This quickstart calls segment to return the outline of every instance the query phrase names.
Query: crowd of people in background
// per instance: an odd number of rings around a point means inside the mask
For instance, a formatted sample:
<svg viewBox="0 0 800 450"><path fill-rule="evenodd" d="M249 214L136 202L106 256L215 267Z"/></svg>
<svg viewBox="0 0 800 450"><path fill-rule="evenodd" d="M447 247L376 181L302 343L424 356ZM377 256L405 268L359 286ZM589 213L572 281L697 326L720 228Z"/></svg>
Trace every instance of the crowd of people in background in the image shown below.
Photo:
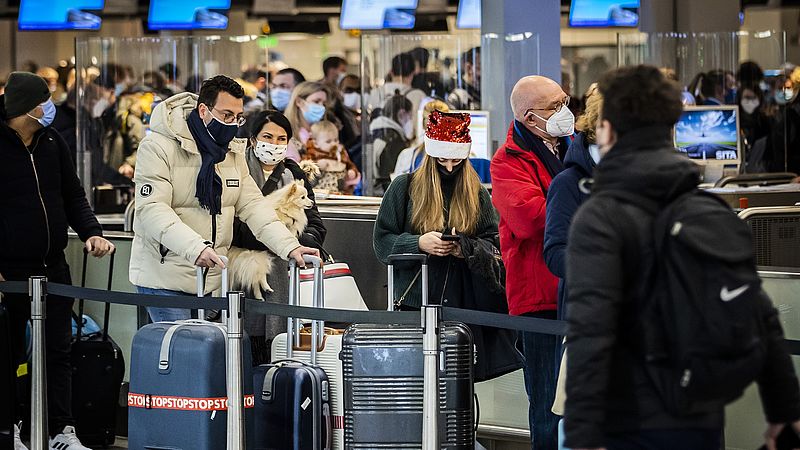
<svg viewBox="0 0 800 450"><path fill-rule="evenodd" d="M479 350L479 355L514 355L508 360L493 360L483 368L489 375L524 368L533 449L554 450L560 414L566 415L567 444L580 448L625 448L627 442L646 442L653 448L711 448L718 445L723 422L721 405L697 415L695 423L676 417L660 403L634 363L628 329L639 316L620 310L639 281L624 273L623 233L613 226L612 207L588 193L618 190L643 193L667 205L676 188L694 192L699 181L691 162L673 152L672 130L684 105L738 105L747 167L752 170L800 172L800 68L787 67L769 78L758 64L745 61L736 72L719 70L701 73L683 87L673 71L642 66L611 72L581 98L573 100L558 82L539 76L523 77L514 87L509 101L514 118L491 163L491 196L470 161L469 114L457 111L481 108L480 47L461 54L456 78L429 69L430 51L418 48L393 56L390 70L367 90L339 56L323 60L321 80L309 81L297 69L245 69L238 77L186 75L173 63L139 74L131 67L111 63L76 73L74 69L29 68L43 79L28 80L39 98L17 106L4 99L9 126L22 123L30 136L55 130L63 137L63 151L78 159L77 133L91 154L94 184L138 185L131 278L140 293L167 295L192 292L195 265L212 269L223 264L214 246L273 251L283 259L322 254L326 230L315 206L304 211L309 225L298 236L288 232L262 198L287 185L302 186L313 203L316 190L347 195L363 192L365 141L371 145L373 185L384 198L376 223L373 246L380 261L395 253L424 253L431 256L432 282L429 293L443 303L462 302L457 306L538 318L569 320L570 364L565 407L555 409L561 342L554 336L522 332L517 343L520 359L510 348L514 339L494 340L505 351ZM800 394L770 308L762 309L772 367L764 372L778 386L764 396L773 425L800 420ZM419 309L421 294L417 270L400 266L395 286L400 309ZM96 242L88 247L104 254L106 243L93 216L86 212L83 239ZM153 321L189 318L189 310L147 308ZM203 241L208 213L226 225L210 242ZM629 224L644 233L652 220L639 212ZM197 157L182 142L191 141L203 159L200 168L181 163ZM232 174L224 190L214 171L217 165ZM622 381L607 382L613 373L637 385L633 390ZM69 421L56 422L65 434L74 434ZM266 343L270 331L262 325L259 332ZM79 186L74 174L68 180L74 192ZM598 182L593 188L582 183L594 177ZM77 103L78 79L84 101ZM74 208L88 209L82 198ZM219 285L217 273L208 291Z"/></svg>
<svg viewBox="0 0 800 450"><path fill-rule="evenodd" d="M480 108L480 47L472 49L460 56L459 67L452 76L438 67L434 71L428 68L432 51L421 47L393 56L388 72L373 82L374 88L364 88L358 75L348 72L348 61L338 56L327 57L322 63L323 78L316 81L309 80L298 70L288 66L275 71L265 67L249 66L234 78L244 90L245 118L249 121L262 111L276 110L285 114L290 121L293 135L288 150L288 157L295 161L319 157L326 161L328 155L307 151L313 125L324 121L337 127L337 158L346 160L348 184L335 189L326 182L332 193L358 194L363 192L363 144L376 144L373 182L385 189L401 151L415 146L420 142L423 130L418 129L418 112L434 99L455 110ZM117 62L82 69L78 78L75 67L63 62L56 69L29 62L24 69L42 77L47 83L59 113L54 127L64 136L77 163L78 154L77 137L80 132L84 150L91 154L93 185L131 185L136 167L138 145L150 131L150 115L157 104L183 91L198 94L204 75L196 73L185 74L177 64L168 62L152 70L143 70ZM395 130L388 153L383 150L389 128ZM251 130L247 122L240 129L238 137L249 137ZM77 79L83 88L79 105ZM369 123L362 128L362 110L366 107L364 118ZM0 80L0 94L5 85Z"/></svg>

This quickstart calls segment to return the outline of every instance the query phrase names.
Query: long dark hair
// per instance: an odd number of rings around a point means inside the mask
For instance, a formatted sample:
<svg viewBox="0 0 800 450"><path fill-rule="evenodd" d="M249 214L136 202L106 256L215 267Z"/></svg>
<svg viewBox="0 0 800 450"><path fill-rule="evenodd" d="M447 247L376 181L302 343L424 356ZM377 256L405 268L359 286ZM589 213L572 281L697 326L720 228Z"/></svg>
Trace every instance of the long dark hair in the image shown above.
<svg viewBox="0 0 800 450"><path fill-rule="evenodd" d="M283 129L287 134L287 140L291 140L293 136L292 128L290 122L284 114L276 110L267 110L257 113L251 120L251 140L256 138L266 123L274 123Z"/></svg>

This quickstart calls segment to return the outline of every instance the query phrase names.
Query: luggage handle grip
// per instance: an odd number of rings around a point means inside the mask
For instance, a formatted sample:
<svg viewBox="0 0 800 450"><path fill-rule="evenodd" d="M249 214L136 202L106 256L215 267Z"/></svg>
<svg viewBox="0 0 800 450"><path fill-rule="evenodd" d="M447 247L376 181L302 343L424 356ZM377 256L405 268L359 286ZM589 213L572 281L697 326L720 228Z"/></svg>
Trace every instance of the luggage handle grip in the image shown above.
<svg viewBox="0 0 800 450"><path fill-rule="evenodd" d="M414 262L418 262L421 264L427 264L428 259L428 255L422 254L418 254L407 253L403 254L392 254L387 257L387 261L388 265L392 265L396 262L409 261Z"/></svg>
<svg viewBox="0 0 800 450"><path fill-rule="evenodd" d="M387 276L388 300L387 311L394 311L395 307L394 274L394 263L400 261L407 261L418 262L421 264L422 292L422 306L428 306L428 255L422 254L416 254L407 253L403 254L392 254L387 257ZM416 277L412 280L411 284L416 283ZM413 287L410 285L407 290L407 293Z"/></svg>
<svg viewBox="0 0 800 450"><path fill-rule="evenodd" d="M312 291L313 299L312 306L318 308L324 308L324 284L323 286L324 274L322 268L322 260L318 257L311 255L303 255L303 259L307 263L313 264L313 284ZM300 289L300 269L294 259L290 259L289 264L289 304L293 306L299 305ZM300 345L300 323L299 319L288 317L287 322L286 357L292 359L293 347ZM324 322L320 321L312 321L312 334L311 361L312 365L316 364L318 349L323 343L323 338Z"/></svg>
<svg viewBox="0 0 800 450"><path fill-rule="evenodd" d="M207 273L206 268L200 266L196 266L196 290L198 298L203 298L205 293L205 278ZM218 256L225 266L222 270L221 291L222 296L227 296L229 288L228 271L229 259L225 256ZM205 319L205 311L202 309L198 309L198 317L201 321Z"/></svg>

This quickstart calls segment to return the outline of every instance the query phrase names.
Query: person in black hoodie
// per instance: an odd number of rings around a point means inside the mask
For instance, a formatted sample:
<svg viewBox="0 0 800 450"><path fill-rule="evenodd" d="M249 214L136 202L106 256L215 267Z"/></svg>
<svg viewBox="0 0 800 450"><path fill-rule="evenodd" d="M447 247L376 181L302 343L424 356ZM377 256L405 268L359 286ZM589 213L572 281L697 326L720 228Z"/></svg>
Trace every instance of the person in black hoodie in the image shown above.
<svg viewBox="0 0 800 450"><path fill-rule="evenodd" d="M102 230L89 205L73 164L67 145L59 134L51 128L56 109L51 100L47 82L32 73L15 72L10 75L4 96L0 97L0 189L4 193L0 198L0 279L22 281L36 275L46 276L50 282L71 284L70 275L64 252L68 241L67 228L72 226L93 256L100 257L114 250L113 245L102 237ZM49 295L46 301L46 347L47 389L51 443L62 443L65 450L84 450L75 434L71 408L71 371L70 360L72 299ZM26 362L25 329L30 316L30 299L24 295L8 295L2 303L8 310L11 326L11 341L16 365Z"/></svg>
<svg viewBox="0 0 800 450"><path fill-rule="evenodd" d="M648 283L643 276L654 264L653 216L635 206L618 202L612 193L634 193L662 206L681 195L697 189L700 179L695 163L673 151L672 129L682 112L680 87L665 79L656 67L638 66L619 69L606 75L598 85L605 102L596 132L603 158L595 169L592 195L576 214L569 236L567 256L568 334L567 396L565 410L566 446L575 449L661 449L702 450L719 448L724 424L724 402L715 410L678 416L669 412L646 372L644 358L637 349L641 338L637 325L657 327L658 323L642 324L635 293ZM768 358L758 382L767 419L772 424L794 423L794 428L800 431L800 390L783 337L776 309L762 308ZM783 425L771 425L766 435L768 445L772 445Z"/></svg>

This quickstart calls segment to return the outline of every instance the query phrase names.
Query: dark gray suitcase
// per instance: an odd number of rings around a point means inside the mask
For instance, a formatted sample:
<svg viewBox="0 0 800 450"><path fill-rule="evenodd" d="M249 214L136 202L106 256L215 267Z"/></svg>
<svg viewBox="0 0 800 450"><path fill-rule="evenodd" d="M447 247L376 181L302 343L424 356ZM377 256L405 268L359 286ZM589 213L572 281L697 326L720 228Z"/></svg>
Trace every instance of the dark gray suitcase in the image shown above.
<svg viewBox="0 0 800 450"><path fill-rule="evenodd" d="M402 325L381 325L357 324L348 328L344 334L342 353L345 407L345 449L389 448L422 449L423 388L423 331L421 327ZM472 335L467 326L461 323L445 322L441 329L440 338L441 350L439 378L439 434L441 441L439 448L451 450L474 449L473 361L474 352ZM389 295L389 309L394 307L391 289ZM423 293L427 292L427 286L423 285Z"/></svg>

